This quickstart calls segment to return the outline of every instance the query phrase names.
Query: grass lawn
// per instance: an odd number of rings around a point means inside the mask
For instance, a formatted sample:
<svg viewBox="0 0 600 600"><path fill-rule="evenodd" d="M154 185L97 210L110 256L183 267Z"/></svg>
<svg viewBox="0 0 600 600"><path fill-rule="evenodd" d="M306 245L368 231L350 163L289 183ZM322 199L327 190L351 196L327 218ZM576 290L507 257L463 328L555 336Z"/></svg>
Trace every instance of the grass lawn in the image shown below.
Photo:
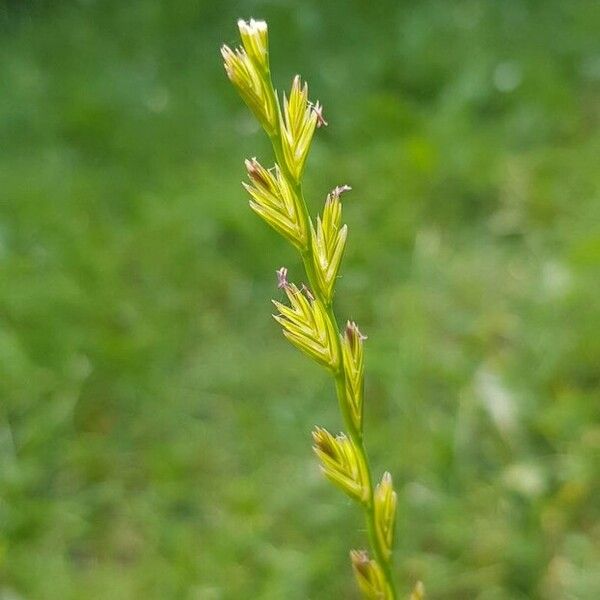
<svg viewBox="0 0 600 600"><path fill-rule="evenodd" d="M307 194L314 212L334 185L351 184L343 206L350 231L335 308L341 320L352 317L366 333L366 437L376 475L389 467L399 491L396 572L402 590L423 578L431 600L597 600L600 595L600 15L595 0L331 1L58 0L22 2L11 0L0 6L0 600L279 600L356 599L347 552L366 543L359 512L322 478L309 446L312 426L341 427L330 379L285 342L271 317L276 268L287 265L294 280L302 270L291 249L251 213L240 185L246 156L272 161L267 144L223 74L218 46L237 42L236 18L255 16L269 20L274 80L283 90L298 71L310 82L312 99L322 101L330 127L319 130L307 169Z"/></svg>

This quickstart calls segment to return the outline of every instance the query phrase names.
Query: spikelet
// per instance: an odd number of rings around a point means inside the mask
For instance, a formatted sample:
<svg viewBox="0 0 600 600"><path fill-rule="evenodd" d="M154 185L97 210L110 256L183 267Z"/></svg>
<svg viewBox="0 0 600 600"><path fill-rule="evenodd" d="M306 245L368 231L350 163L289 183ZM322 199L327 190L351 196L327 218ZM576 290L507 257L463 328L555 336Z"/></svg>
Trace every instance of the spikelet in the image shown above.
<svg viewBox="0 0 600 600"><path fill-rule="evenodd" d="M386 581L384 573L378 563L374 560L370 560L366 551L362 550L351 550L350 555L353 569L358 586L366 600L390 600L394 597Z"/></svg>
<svg viewBox="0 0 600 600"><path fill-rule="evenodd" d="M321 468L326 477L352 498L363 503L367 503L369 499L369 486L367 470L362 457L357 452L352 442L343 434L334 436L325 429L318 427L312 433L314 444L313 449L321 461Z"/></svg>
<svg viewBox="0 0 600 600"><path fill-rule="evenodd" d="M327 197L322 217L317 217L316 230L311 223L313 253L317 280L320 290L326 302L331 303L335 282L339 270L347 236L347 225L341 226L341 206L340 197L341 193L351 189L349 186L338 186Z"/></svg>
<svg viewBox="0 0 600 600"><path fill-rule="evenodd" d="M308 100L308 87L306 83L302 86L300 76L294 78L289 98L284 93L283 106L283 113L281 121L281 144L286 164L296 183L299 183L302 175L315 128L322 119L320 105L312 106Z"/></svg>
<svg viewBox="0 0 600 600"><path fill-rule="evenodd" d="M363 343L366 338L359 330L357 324L351 321L347 321L346 327L342 339L342 348L345 376L346 401L349 406L349 411L357 431L362 432L363 403L364 391L364 362Z"/></svg>
<svg viewBox="0 0 600 600"><path fill-rule="evenodd" d="M253 29L254 33L243 32L244 44L250 51L250 55L245 48L236 48L232 50L229 46L223 44L221 51L227 75L236 88L244 101L254 114L269 136L273 135L277 129L277 110L271 88L270 80L267 74L268 68L267 40L266 24L263 30ZM264 59L259 58L264 53ZM260 66L266 64L265 68Z"/></svg>
<svg viewBox="0 0 600 600"><path fill-rule="evenodd" d="M301 251L306 249L308 242L307 226L297 197L282 174L277 164L272 172L265 168L254 158L245 162L251 184L244 183L242 184L251 196L250 207L272 227Z"/></svg>
<svg viewBox="0 0 600 600"><path fill-rule="evenodd" d="M425 596L425 589L423 583L420 581L418 581L413 589L409 600L424 600Z"/></svg>
<svg viewBox="0 0 600 600"><path fill-rule="evenodd" d="M248 56L258 69L264 73L269 73L268 48L268 29L265 21L252 19L247 22L242 19L238 20L238 27L244 48Z"/></svg>
<svg viewBox="0 0 600 600"><path fill-rule="evenodd" d="M390 558L392 551L394 536L395 522L397 499L397 495L393 488L392 476L389 472L385 472L382 477L381 482L377 485L374 496L375 527L380 546L384 554L386 561Z"/></svg>
<svg viewBox="0 0 600 600"><path fill-rule="evenodd" d="M287 284L283 287L290 302L290 308L274 300L272 301L281 314L272 316L281 324L285 337L289 340L298 348L320 364L337 373L340 366L340 359L336 337L335 329L321 302L313 298L308 290L301 291L293 284Z"/></svg>

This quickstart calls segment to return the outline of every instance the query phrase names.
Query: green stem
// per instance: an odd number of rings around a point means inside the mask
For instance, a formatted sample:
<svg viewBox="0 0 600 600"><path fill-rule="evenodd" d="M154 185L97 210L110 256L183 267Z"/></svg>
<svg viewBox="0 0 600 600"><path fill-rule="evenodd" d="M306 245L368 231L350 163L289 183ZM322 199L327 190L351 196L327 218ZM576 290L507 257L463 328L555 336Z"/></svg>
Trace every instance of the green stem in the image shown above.
<svg viewBox="0 0 600 600"><path fill-rule="evenodd" d="M334 374L337 397L341 414L350 438L366 469L368 486L368 497L367 502L362 504L364 510L370 544L375 557L383 572L392 594L391 600L395 600L397 596L394 581L392 576L390 563L387 559L376 534L374 507L374 491L370 465L363 441L363 432L356 427L352 418L346 396L345 371L343 366ZM327 315L334 329L338 355L343 360L340 331L336 317L333 310L332 301L327 302L320 293L315 271L311 240L310 218L307 206L300 183L296 183L286 164L283 154L281 143L281 131L280 118L278 118L276 131L269 135L277 162L283 174L295 193L303 212L301 216L306 226L307 236L307 248L301 252L301 256L310 287L316 298L325 307ZM271 84L271 99L280 111L279 104L276 100L273 89Z"/></svg>
<svg viewBox="0 0 600 600"><path fill-rule="evenodd" d="M376 559L383 571L392 595L392 600L396 598L395 584L392 576L390 563L387 559L376 534L374 506L374 491L370 465L363 439L363 432L355 427L350 411L346 395L345 376L343 367L335 377L335 383L338 402L345 426L348 431L350 438L366 469L368 486L368 501L363 505L370 544ZM327 311L328 316L334 327L341 357L341 346L339 328L332 306L328 306Z"/></svg>
<svg viewBox="0 0 600 600"><path fill-rule="evenodd" d="M343 420L353 445L364 465L367 473L368 491L368 498L367 503L363 505L370 544L376 559L383 571L392 593L392 600L396 598L395 584L392 576L390 564L386 557L383 549L376 534L374 507L374 491L370 465L364 444L362 430L357 429L351 415L346 395L345 374L343 366L335 375L335 384L338 403ZM308 251L302 254L303 263L311 286L317 296L317 300L325 304L328 317L333 326L338 347L338 355L342 357L341 338L338 323L331 304L327 305L320 296L318 289L311 280L314 279L314 265L312 252Z"/></svg>

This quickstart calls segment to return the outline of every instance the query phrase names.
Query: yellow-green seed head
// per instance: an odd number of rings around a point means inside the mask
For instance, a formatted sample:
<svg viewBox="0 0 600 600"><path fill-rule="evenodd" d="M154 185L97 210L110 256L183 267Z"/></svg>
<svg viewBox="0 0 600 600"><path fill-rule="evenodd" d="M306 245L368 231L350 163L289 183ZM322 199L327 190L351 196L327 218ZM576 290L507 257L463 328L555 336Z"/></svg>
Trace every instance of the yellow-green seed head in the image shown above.
<svg viewBox="0 0 600 600"><path fill-rule="evenodd" d="M363 344L366 337L360 331L354 322L348 320L341 341L345 374L346 399L349 404L350 413L357 431L362 432L363 401L364 393L364 359Z"/></svg>
<svg viewBox="0 0 600 600"><path fill-rule="evenodd" d="M323 297L327 303L331 302L333 295L335 283L339 270L347 236L347 225L341 226L341 207L340 196L343 191L351 190L350 186L341 186L334 189L327 197L322 217L317 217L316 229L311 225L313 254L318 285Z"/></svg>
<svg viewBox="0 0 600 600"><path fill-rule="evenodd" d="M393 488L392 478L390 472L385 472L382 477L381 482L377 485L374 496L375 522L377 536L380 546L383 550L386 560L391 556L394 539L395 520L397 501L397 495Z"/></svg>
<svg viewBox="0 0 600 600"><path fill-rule="evenodd" d="M277 112L272 96L269 92L270 84L265 73L258 67L243 48L237 48L233 50L228 45L223 45L221 51L227 76L237 89L239 94L269 135L273 134L277 127Z"/></svg>
<svg viewBox="0 0 600 600"><path fill-rule="evenodd" d="M340 359L334 327L322 303L314 298L307 289L299 290L296 285L286 283L284 289L290 303L289 307L277 301L272 300L280 314L273 315L275 319L282 327L284 336L298 348L318 363L335 372L339 371Z"/></svg>
<svg viewBox="0 0 600 600"><path fill-rule="evenodd" d="M308 244L308 233L306 223L296 194L282 174L277 164L272 171L266 169L254 158L245 162L250 184L243 183L244 187L251 196L250 207L272 227L301 251L305 250Z"/></svg>
<svg viewBox="0 0 600 600"><path fill-rule="evenodd" d="M300 181L308 154L317 122L322 120L321 109L317 112L308 100L308 87L306 83L302 85L300 76L295 76L289 98L284 93L283 106L283 112L281 126L281 141L283 152L287 167L297 183Z"/></svg>
<svg viewBox="0 0 600 600"><path fill-rule="evenodd" d="M383 572L379 564L374 560L369 559L367 552L363 550L351 550L350 555L354 575L360 590L366 600L391 600L392 593L387 583Z"/></svg>
<svg viewBox="0 0 600 600"><path fill-rule="evenodd" d="M238 25L242 42L248 56L257 67L264 72L268 72L269 68L268 57L268 29L266 21L250 19L248 22L240 19Z"/></svg>
<svg viewBox="0 0 600 600"><path fill-rule="evenodd" d="M320 460L322 470L325 476L353 499L363 503L368 502L369 492L368 476L364 462L360 455L356 450L351 440L343 434L334 436L325 429L318 427L312 433L314 444L313 448Z"/></svg>

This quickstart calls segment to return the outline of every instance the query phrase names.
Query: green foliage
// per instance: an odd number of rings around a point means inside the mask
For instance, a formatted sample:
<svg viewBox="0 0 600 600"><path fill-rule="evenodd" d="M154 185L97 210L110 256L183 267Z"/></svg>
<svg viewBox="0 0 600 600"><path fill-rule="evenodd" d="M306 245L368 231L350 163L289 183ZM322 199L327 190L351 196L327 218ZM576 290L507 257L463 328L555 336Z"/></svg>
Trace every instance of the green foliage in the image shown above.
<svg viewBox="0 0 600 600"><path fill-rule="evenodd" d="M273 271L283 263L298 273L293 251L283 258L281 240L247 210L242 159L254 153L260 136L222 71L218 50L237 17L264 17L270 22L274 80L283 87L291 64L308 79L330 125L316 136L307 169L307 195L314 213L333 182L352 184L343 216L351 229L337 298L340 315L350 315L368 335L365 428L374 462L393 471L398 505L396 532L398 581L424 580L431 599L600 598L600 417L599 413L600 111L597 2L589 1L340 2L209 2L143 0L66 2L10 3L0 10L0 140L0 596L39 599L355 598L345 550L363 540L354 506L340 506L337 492L324 485L307 447L317 412L331 431L340 427L327 376L284 347L265 300L274 293ZM257 159L269 157L266 141Z"/></svg>

